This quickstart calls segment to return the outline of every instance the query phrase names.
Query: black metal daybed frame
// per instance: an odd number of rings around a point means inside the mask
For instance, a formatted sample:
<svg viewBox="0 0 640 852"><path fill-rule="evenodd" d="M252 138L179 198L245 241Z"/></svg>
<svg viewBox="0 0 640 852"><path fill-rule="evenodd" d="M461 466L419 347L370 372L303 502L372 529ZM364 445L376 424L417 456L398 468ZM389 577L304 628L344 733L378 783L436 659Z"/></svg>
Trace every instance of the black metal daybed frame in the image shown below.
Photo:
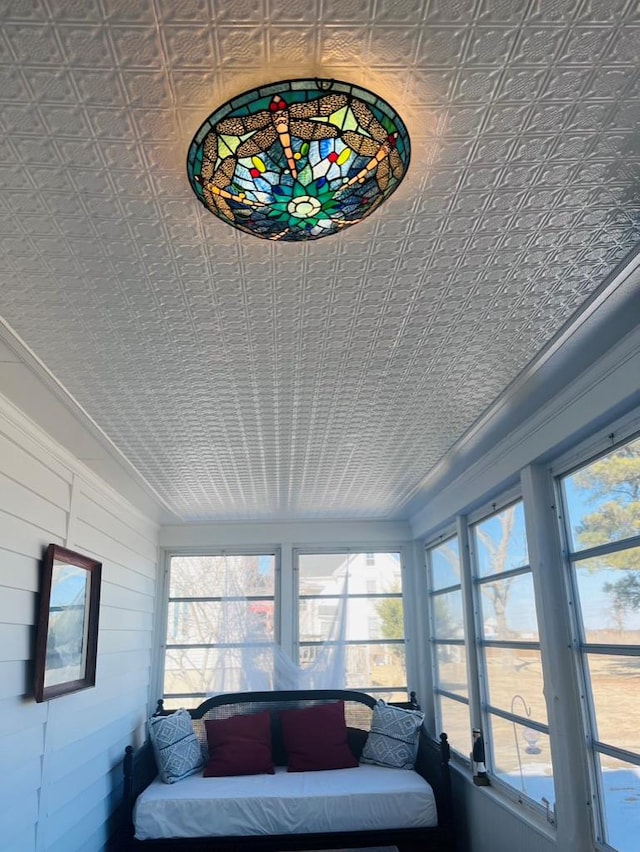
<svg viewBox="0 0 640 852"><path fill-rule="evenodd" d="M449 747L445 733L438 742L421 732L415 769L433 788L438 815L438 827L424 828L266 836L205 837L147 840L135 840L132 814L136 799L158 774L155 759L149 739L136 751L131 745L126 748L124 763L124 786L127 827L127 848L131 850L164 850L168 852L188 852L192 850L207 850L211 852L281 852L292 850L360 848L370 846L395 845L402 852L451 852L455 849L449 763ZM222 694L208 699L189 712L194 722L194 729L202 744L206 744L204 721L208 719L221 719L240 714L247 715L271 710L274 761L286 766L286 759L283 755L277 710L302 708L335 701L344 701L350 746L358 757L370 728L373 709L378 700L367 693L351 690L302 690L295 691L253 692ZM410 702L397 702L396 707L417 708L413 692ZM160 699L156 715L168 715Z"/></svg>

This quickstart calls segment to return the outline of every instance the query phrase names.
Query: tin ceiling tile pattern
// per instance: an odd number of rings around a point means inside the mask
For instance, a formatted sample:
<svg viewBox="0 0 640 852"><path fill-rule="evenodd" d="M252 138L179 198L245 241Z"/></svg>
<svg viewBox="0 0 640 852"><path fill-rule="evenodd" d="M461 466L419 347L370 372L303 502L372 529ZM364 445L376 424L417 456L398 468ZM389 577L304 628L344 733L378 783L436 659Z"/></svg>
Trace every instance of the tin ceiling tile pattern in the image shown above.
<svg viewBox="0 0 640 852"><path fill-rule="evenodd" d="M394 4L370 0L5 0L0 7L0 312L176 514L185 520L398 517L419 482L540 350L638 241L640 17L634 0L395 0ZM395 105L406 120L414 143L409 177L379 213L339 236L306 245L266 243L236 232L201 209L184 174L187 145L206 114L232 95L263 82L320 72L373 88Z"/></svg>

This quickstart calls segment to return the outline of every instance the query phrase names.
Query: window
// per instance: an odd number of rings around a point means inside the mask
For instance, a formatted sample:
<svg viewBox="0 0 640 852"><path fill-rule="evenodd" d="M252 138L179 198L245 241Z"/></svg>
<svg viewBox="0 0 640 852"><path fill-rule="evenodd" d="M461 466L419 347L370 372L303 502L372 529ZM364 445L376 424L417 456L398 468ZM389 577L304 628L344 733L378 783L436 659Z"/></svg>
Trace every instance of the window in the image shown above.
<svg viewBox="0 0 640 852"><path fill-rule="evenodd" d="M343 647L345 654L346 687L364 690L387 700L405 700L407 692L404 639L404 624L401 589L401 560L398 552L362 553L331 552L327 553L299 553L297 557L298 577L298 644L300 660L314 659L314 650L329 644Z"/></svg>
<svg viewBox="0 0 640 852"><path fill-rule="evenodd" d="M640 726L638 722L638 702L640 695L640 438L636 438L560 478L563 530L570 572L569 581L575 604L576 629L579 639L579 661L588 705L587 734L591 747L592 770L596 789L596 826L598 838L621 852L631 852L637 848L639 823L637 803L640 799Z"/></svg>
<svg viewBox="0 0 640 852"><path fill-rule="evenodd" d="M171 556L169 560L168 577L169 592L163 692L166 707L170 709L196 705L209 693L217 691L217 682L223 669L227 672L235 666L239 671L247 663L247 654L259 652L260 647L275 640L275 574L276 558L273 554L254 554Z"/></svg>
<svg viewBox="0 0 640 852"><path fill-rule="evenodd" d="M429 584L429 596L432 657L437 731L446 731L451 745L459 753L468 754L471 744L466 648L465 639L458 539L454 536L426 550Z"/></svg>
<svg viewBox="0 0 640 852"><path fill-rule="evenodd" d="M172 554L168 560L168 596L163 695L167 709L196 705L209 694L250 689L293 688L342 686L363 689L388 700L405 700L407 691L401 582L401 561L399 552L361 553L298 553L294 559L299 593L297 600L291 574L287 575L286 601L293 591L294 607L287 606L284 634L297 639L297 655L291 656L291 641L285 650L279 646L280 589L277 553L245 553L192 555Z"/></svg>
<svg viewBox="0 0 640 852"><path fill-rule="evenodd" d="M532 576L529 565L522 501L517 501L472 524L470 528L470 540L483 724L488 771L515 790L519 796L538 803L555 801L547 714L543 691L542 665Z"/></svg>

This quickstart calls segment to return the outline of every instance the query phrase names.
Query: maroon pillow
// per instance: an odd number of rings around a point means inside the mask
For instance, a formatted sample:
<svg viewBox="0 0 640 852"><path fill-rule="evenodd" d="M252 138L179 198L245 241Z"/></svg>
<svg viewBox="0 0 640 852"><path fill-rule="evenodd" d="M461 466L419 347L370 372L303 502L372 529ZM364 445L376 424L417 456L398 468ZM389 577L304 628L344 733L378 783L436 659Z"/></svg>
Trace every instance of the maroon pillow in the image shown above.
<svg viewBox="0 0 640 852"><path fill-rule="evenodd" d="M344 713L344 702L336 702L297 710L287 710L280 713L284 745L287 752L289 772L325 770L357 767L358 763L350 749L347 740L347 730Z"/></svg>
<svg viewBox="0 0 640 852"><path fill-rule="evenodd" d="M209 759L203 773L203 777L237 776L268 773L272 775L275 771L271 754L271 723L269 711L256 714L232 717L222 720L204 720L209 750Z"/></svg>

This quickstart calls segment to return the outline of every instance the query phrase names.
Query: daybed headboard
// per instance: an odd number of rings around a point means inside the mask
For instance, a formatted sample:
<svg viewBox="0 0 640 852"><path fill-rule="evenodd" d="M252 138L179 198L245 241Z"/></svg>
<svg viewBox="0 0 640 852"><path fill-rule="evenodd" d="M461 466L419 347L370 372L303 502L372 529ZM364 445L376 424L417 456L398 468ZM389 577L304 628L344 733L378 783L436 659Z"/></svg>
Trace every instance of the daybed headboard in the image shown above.
<svg viewBox="0 0 640 852"><path fill-rule="evenodd" d="M308 690L306 691L290 691L231 693L218 695L204 701L198 708L188 710L193 720L194 731L200 742L204 755L207 748L205 720L224 719L239 715L251 715L265 711L270 711L272 720L272 738L274 745L274 757L276 764L286 765L286 755L283 749L279 715L279 711L309 707L339 701L344 701L346 723L348 727L369 732L375 700L367 694L349 690ZM160 699L156 712L159 716L167 714Z"/></svg>

